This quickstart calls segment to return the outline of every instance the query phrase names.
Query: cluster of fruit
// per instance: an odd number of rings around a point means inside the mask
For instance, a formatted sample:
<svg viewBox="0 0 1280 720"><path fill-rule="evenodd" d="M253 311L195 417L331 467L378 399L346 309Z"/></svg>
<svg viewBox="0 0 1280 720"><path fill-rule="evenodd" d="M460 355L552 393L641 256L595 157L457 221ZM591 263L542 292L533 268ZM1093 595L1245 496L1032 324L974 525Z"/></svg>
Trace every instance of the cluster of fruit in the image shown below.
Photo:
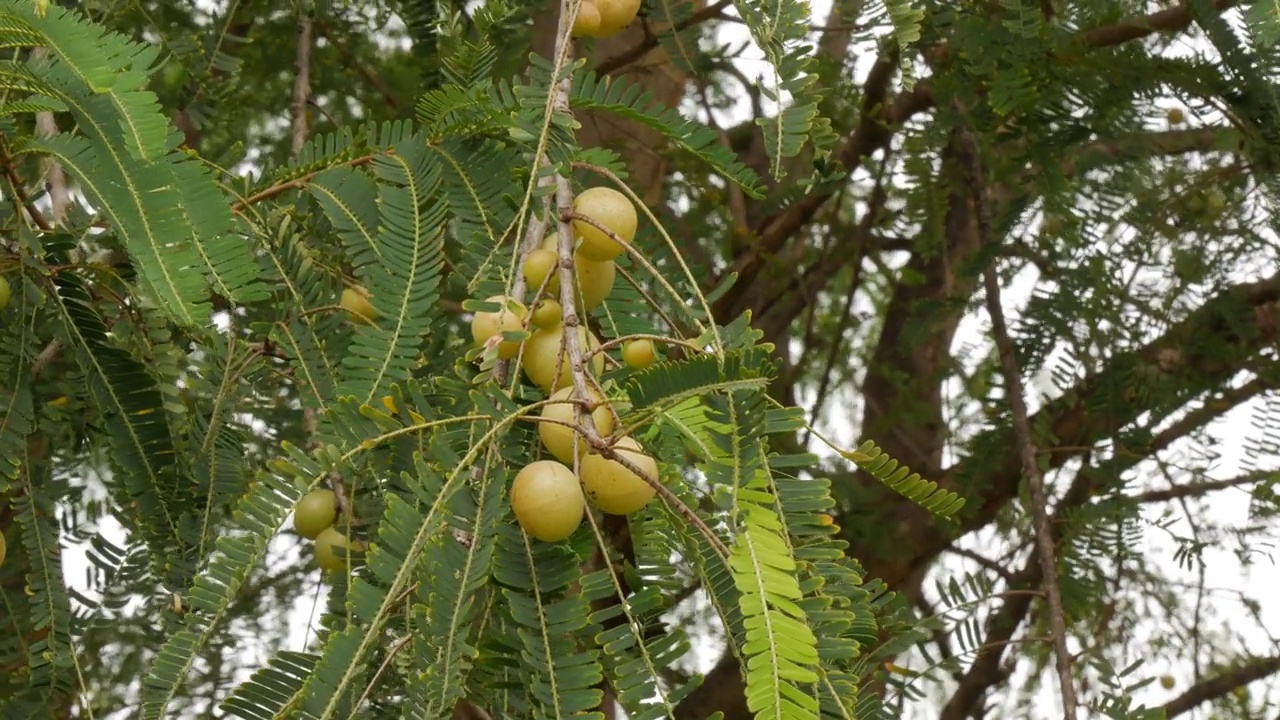
<svg viewBox="0 0 1280 720"><path fill-rule="evenodd" d="M636 18L641 6L641 0L582 0L571 33L574 38L607 38L615 35L630 24Z"/></svg>
<svg viewBox="0 0 1280 720"><path fill-rule="evenodd" d="M314 550L318 565L325 571L336 571L344 569L346 565L345 553L350 547L346 536L332 527L337 517L336 495L331 489L317 489L305 495L298 503L294 510L294 526L299 535L314 541ZM345 551L341 554L334 551L341 547Z"/></svg>
<svg viewBox="0 0 1280 720"><path fill-rule="evenodd" d="M521 331L527 322L533 329L523 344L520 367L531 382L548 394L550 402L543 407L538 427L541 442L554 460L538 460L522 468L514 479L510 495L513 511L524 530L541 541L556 542L569 537L581 523L587 497L603 512L622 515L644 508L656 492L646 477L658 479L657 463L634 438L625 435L611 442L613 454L627 463L607 457L588 445L582 433L579 407L589 414L598 436L608 439L615 427L615 411L594 387L587 387L588 398L575 398L570 359L563 350L564 330L561 304L554 299L559 293L559 259L554 232L542 246L528 254L521 269L535 298L531 317L519 299L500 296L488 299L500 309L475 313L470 329L476 346L495 345L498 358L511 359L521 354L521 341L505 339L501 333ZM573 208L577 215L594 221L574 219L572 225L577 245L574 255L575 305L588 312L610 295L616 274L615 258L626 250L609 232L628 244L634 239L638 221L635 207L625 195L610 188L595 186L576 196ZM605 368L599 340L583 326L576 327L583 356L591 355L585 369L595 379ZM652 341L640 339L624 344L623 361L632 368L644 368L657 360Z"/></svg>

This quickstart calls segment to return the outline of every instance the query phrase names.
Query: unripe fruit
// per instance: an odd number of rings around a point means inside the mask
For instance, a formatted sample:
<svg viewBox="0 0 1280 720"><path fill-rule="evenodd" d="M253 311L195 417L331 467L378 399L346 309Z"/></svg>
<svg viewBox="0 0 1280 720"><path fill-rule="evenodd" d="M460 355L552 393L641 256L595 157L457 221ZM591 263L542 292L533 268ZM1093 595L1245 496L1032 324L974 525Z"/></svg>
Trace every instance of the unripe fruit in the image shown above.
<svg viewBox="0 0 1280 720"><path fill-rule="evenodd" d="M0 276L0 311L3 311L8 305L11 298L11 288L7 280L2 276Z"/></svg>
<svg viewBox="0 0 1280 720"><path fill-rule="evenodd" d="M581 4L572 29L571 35L576 38L596 36L601 24L601 15L595 3L584 0Z"/></svg>
<svg viewBox="0 0 1280 720"><path fill-rule="evenodd" d="M641 6L641 0L597 0L597 6L601 19L599 28L597 32L597 37L607 37L616 34L632 22L636 17Z"/></svg>
<svg viewBox="0 0 1280 720"><path fill-rule="evenodd" d="M645 339L640 339L625 343L622 350L622 356L625 364L629 367L635 369L645 369L657 361L657 356L652 341Z"/></svg>
<svg viewBox="0 0 1280 720"><path fill-rule="evenodd" d="M540 330L533 333L527 343L523 360L523 367L528 378L546 393L551 393L553 388L569 387L573 382L567 349L561 358L561 347L564 337L564 325L559 325L553 328ZM584 355L599 348L600 342L582 326L578 326L576 330L578 334L579 346ZM604 372L603 353L594 354L587 365L588 371L597 376Z"/></svg>
<svg viewBox="0 0 1280 720"><path fill-rule="evenodd" d="M1174 107L1167 110L1167 121L1172 125L1178 125L1184 122L1185 118L1185 115L1182 109L1177 107Z"/></svg>
<svg viewBox="0 0 1280 720"><path fill-rule="evenodd" d="M574 426L579 426L576 403L569 402L575 389L570 385L555 392L550 398L553 402L543 407L541 417L559 422L538 422L539 436L545 448L556 458L567 465L572 465L574 454L575 436L579 455L588 449L587 441L573 429L558 423L567 423ZM600 436L606 437L613 431L613 417L607 405L601 402L602 398L594 391L588 390L589 401L599 404L590 412L595 428Z"/></svg>
<svg viewBox="0 0 1280 720"><path fill-rule="evenodd" d="M1160 678L1160 683L1163 688L1167 690L1174 688L1176 684L1175 678L1169 675L1165 675Z"/></svg>
<svg viewBox="0 0 1280 720"><path fill-rule="evenodd" d="M523 320L527 311L521 302L501 296L492 296L486 301L503 306L498 312L476 312L471 323L471 333L476 346L483 346L493 337L503 332L523 331ZM520 345L519 341L505 340L498 343L498 358L509 359L518 355Z"/></svg>
<svg viewBox="0 0 1280 720"><path fill-rule="evenodd" d="M343 290L340 302L341 307L345 310L351 322L371 325L378 315L369 299L368 293L362 288L356 288L348 287Z"/></svg>
<svg viewBox="0 0 1280 720"><path fill-rule="evenodd" d="M532 462L518 472L514 480L510 492L511 506L519 524L530 535L545 542L558 542L570 536L580 525L585 507L585 502L579 482L570 469L559 462L548 460Z"/></svg>
<svg viewBox="0 0 1280 720"><path fill-rule="evenodd" d="M541 287L548 275L553 275L546 289L553 297L559 286L558 277L552 274L557 271L558 256L552 244L551 248L545 246L534 250L526 257L522 271L530 290L535 292Z"/></svg>
<svg viewBox="0 0 1280 720"><path fill-rule="evenodd" d="M339 549L346 551L350 549L350 545L345 535L331 527L323 529L316 537L314 546L315 556L318 564L323 571L343 571L347 565L347 558L345 552L340 553Z"/></svg>
<svg viewBox="0 0 1280 720"><path fill-rule="evenodd" d="M547 329L555 327L562 322L563 314L562 307L558 301L549 298L545 298L537 303L533 311L532 324L537 328Z"/></svg>
<svg viewBox="0 0 1280 720"><path fill-rule="evenodd" d="M333 491L328 489L319 489L308 493L301 498L294 510L294 526L299 535L314 540L324 530L331 527L336 518L336 497Z"/></svg>
<svg viewBox="0 0 1280 720"><path fill-rule="evenodd" d="M575 212L595 220L629 244L634 238L638 223L636 208L628 197L614 189L602 186L590 188L577 195L573 204ZM583 241L578 250L583 257L600 262L612 260L625 251L625 247L593 225L581 220L573 220L573 230ZM602 17L607 19L605 5L600 5ZM622 0L609 0L610 4Z"/></svg>
<svg viewBox="0 0 1280 720"><path fill-rule="evenodd" d="M632 513L644 507L656 493L656 489L643 478L624 465L589 450L581 459L579 469L583 487L595 506L606 513L620 515ZM640 444L631 437L623 437L614 444L614 451L657 481L658 469L655 459L644 453Z"/></svg>

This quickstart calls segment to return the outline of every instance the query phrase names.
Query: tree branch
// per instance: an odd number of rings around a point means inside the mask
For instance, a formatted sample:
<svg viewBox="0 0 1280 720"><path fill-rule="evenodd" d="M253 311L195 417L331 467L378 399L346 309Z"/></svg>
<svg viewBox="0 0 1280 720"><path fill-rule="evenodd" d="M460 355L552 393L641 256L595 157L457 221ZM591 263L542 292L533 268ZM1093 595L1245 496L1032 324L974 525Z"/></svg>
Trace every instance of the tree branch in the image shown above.
<svg viewBox="0 0 1280 720"><path fill-rule="evenodd" d="M1280 655L1262 658L1253 659L1238 667L1197 683L1164 706L1165 716L1169 720L1190 711L1200 704L1225 696L1240 687L1273 674L1280 672Z"/></svg>
<svg viewBox="0 0 1280 720"><path fill-rule="evenodd" d="M310 57L312 41L312 25L311 8L305 7L300 10L298 20L298 33L295 62L295 75L291 106L292 124L291 155L295 160L306 142L308 131L307 106L311 91L310 86Z"/></svg>

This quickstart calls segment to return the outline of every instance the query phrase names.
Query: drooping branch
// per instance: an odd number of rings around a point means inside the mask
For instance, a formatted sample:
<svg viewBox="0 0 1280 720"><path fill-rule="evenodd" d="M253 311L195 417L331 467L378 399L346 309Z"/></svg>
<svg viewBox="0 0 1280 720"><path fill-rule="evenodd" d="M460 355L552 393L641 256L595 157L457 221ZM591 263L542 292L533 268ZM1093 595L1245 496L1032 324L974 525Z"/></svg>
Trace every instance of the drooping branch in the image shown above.
<svg viewBox="0 0 1280 720"><path fill-rule="evenodd" d="M1235 690L1255 681L1280 672L1280 656L1270 656L1251 660L1237 667L1197 683L1170 702L1164 705L1165 716L1169 720L1190 711L1200 704L1223 697Z"/></svg>

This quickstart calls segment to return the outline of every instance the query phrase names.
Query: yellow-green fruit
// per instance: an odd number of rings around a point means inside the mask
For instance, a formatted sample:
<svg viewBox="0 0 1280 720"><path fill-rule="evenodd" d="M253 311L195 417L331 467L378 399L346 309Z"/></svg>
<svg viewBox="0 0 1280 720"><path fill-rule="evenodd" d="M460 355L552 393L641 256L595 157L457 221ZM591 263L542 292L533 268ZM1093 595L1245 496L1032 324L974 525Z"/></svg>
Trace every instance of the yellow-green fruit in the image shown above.
<svg viewBox="0 0 1280 720"><path fill-rule="evenodd" d="M641 6L641 0L597 0L597 6L601 19L597 35L601 37L611 36L622 30L634 20Z"/></svg>
<svg viewBox="0 0 1280 720"><path fill-rule="evenodd" d="M589 188L576 196L573 206L576 213L592 218L629 244L633 241L638 223L636 209L630 199L616 190L604 186ZM573 220L573 230L583 241L578 250L579 254L588 259L600 262L612 260L625 251L625 247L595 226L581 220ZM606 17L605 5L600 5L602 17ZM622 0L609 0L613 2Z"/></svg>
<svg viewBox="0 0 1280 720"><path fill-rule="evenodd" d="M344 570L347 565L347 557L345 551L350 550L350 545L345 535L331 527L323 529L316 537L314 547L317 562L321 569L329 572Z"/></svg>
<svg viewBox="0 0 1280 720"><path fill-rule="evenodd" d="M645 339L640 339L625 343L622 350L622 356L625 364L629 367L635 369L644 369L656 362L657 356L652 341Z"/></svg>
<svg viewBox="0 0 1280 720"><path fill-rule="evenodd" d="M533 315L532 322L535 327L545 329L552 328L562 323L563 311L559 302L553 299L545 298L537 303L533 311Z"/></svg>
<svg viewBox="0 0 1280 720"><path fill-rule="evenodd" d="M376 312L369 299L368 293L361 288L354 288L348 287L343 290L340 302L341 307L345 310L349 318L352 322L370 325L377 316Z"/></svg>
<svg viewBox="0 0 1280 720"><path fill-rule="evenodd" d="M575 389L570 385L555 392L550 399L552 403L544 406L541 414L542 418L558 422L538 422L539 435L544 447L556 458L567 465L572 465L574 454L574 444L576 435L578 455L585 452L588 447L585 438L581 437L575 430L560 423L567 423L575 426L579 425L576 403L569 402ZM594 391L588 390L589 401L600 404L590 413L599 436L606 437L613 431L613 416L606 404L601 403L601 397Z"/></svg>
<svg viewBox="0 0 1280 720"><path fill-rule="evenodd" d="M612 261L594 261L584 258L581 252L575 254L575 267L578 286L578 292L575 298L580 305L581 310L588 311L596 307L608 297L612 290L616 277L616 264Z"/></svg>
<svg viewBox="0 0 1280 720"><path fill-rule="evenodd" d="M604 512L619 515L629 514L643 508L657 492L646 480L622 464L589 450L581 459L579 469L583 487L594 505ZM658 477L658 468L655 460L643 452L642 446L631 437L622 437L614 446L614 451L657 481Z"/></svg>
<svg viewBox="0 0 1280 720"><path fill-rule="evenodd" d="M547 460L533 462L521 469L514 479L510 493L511 506L519 524L528 534L545 542L557 542L570 536L580 524L586 506L579 482L570 469L559 462Z"/></svg>
<svg viewBox="0 0 1280 720"><path fill-rule="evenodd" d="M527 343L523 360L523 368L528 378L546 393L551 393L553 389L572 386L572 376L567 349L561 359L561 345L564 339L564 325L557 325L556 327L538 330L533 333ZM584 355L599 348L599 340L584 327L577 326L579 345ZM588 363L587 368L592 374L599 376L604 370L603 353L596 353Z"/></svg>
<svg viewBox="0 0 1280 720"><path fill-rule="evenodd" d="M515 300L501 296L491 296L487 301L502 306L502 310L495 312L476 312L471 323L471 333L476 346L483 346L493 337L503 332L523 331L523 321L527 311L523 304ZM509 359L518 355L520 342L511 340L503 340L498 345L498 358Z"/></svg>
<svg viewBox="0 0 1280 720"><path fill-rule="evenodd" d="M1172 125L1177 125L1183 123L1185 119L1185 115L1182 109L1177 107L1174 107L1167 110L1167 121Z"/></svg>
<svg viewBox="0 0 1280 720"><path fill-rule="evenodd" d="M302 536L314 540L323 531L331 526L336 518L336 498L333 490L323 489L311 491L300 499L294 511L294 529Z"/></svg>
<svg viewBox="0 0 1280 720"><path fill-rule="evenodd" d="M1160 683L1163 688L1167 690L1174 688L1176 684L1176 679L1169 675L1165 675L1160 678Z"/></svg>
<svg viewBox="0 0 1280 720"><path fill-rule="evenodd" d="M11 298L11 288L7 280L0 275L0 311L4 310L7 306Z"/></svg>
<svg viewBox="0 0 1280 720"><path fill-rule="evenodd" d="M593 37L598 32L601 22L601 15L594 2L581 2L581 4L572 29L571 36L576 37Z"/></svg>
<svg viewBox="0 0 1280 720"><path fill-rule="evenodd" d="M559 288L558 276L552 274L557 271L557 262L558 256L553 245L550 247L544 246L534 250L526 257L522 271L530 290L534 292L541 288L548 275L552 276L545 291L553 297Z"/></svg>

